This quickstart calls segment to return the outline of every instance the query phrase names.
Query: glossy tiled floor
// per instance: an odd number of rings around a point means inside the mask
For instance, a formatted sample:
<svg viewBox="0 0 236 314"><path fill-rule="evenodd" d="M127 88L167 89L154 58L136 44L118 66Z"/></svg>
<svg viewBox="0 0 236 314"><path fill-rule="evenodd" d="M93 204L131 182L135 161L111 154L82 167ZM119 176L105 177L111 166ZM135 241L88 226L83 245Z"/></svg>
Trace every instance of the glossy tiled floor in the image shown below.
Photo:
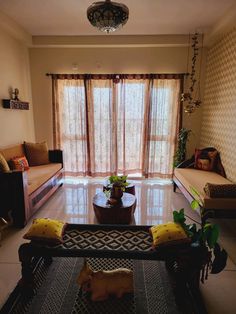
<svg viewBox="0 0 236 314"><path fill-rule="evenodd" d="M67 178L63 187L58 190L50 199L38 212L34 217L46 217L60 219L72 223L97 223L93 212L92 199L94 195L102 190L103 180L97 179L73 179ZM236 220L222 220L217 222L220 226L221 235L220 240L221 245L226 249L229 255L227 266L225 270L217 275L209 275L209 279L201 287L202 293L209 313L216 314L230 314L236 313L236 300L235 296L236 286ZM135 215L135 223L152 225L161 223L172 220L172 212L176 209L185 208L185 213L193 218L198 220L198 214L192 211L187 202L181 193L173 193L172 186L170 181L149 180L134 181L136 190L137 204ZM9 230L4 233L4 237L1 243L0 252L0 307L4 303L8 296L15 286L20 277L20 267L17 250L21 243L27 242L21 238L29 227L30 223L23 230Z"/></svg>

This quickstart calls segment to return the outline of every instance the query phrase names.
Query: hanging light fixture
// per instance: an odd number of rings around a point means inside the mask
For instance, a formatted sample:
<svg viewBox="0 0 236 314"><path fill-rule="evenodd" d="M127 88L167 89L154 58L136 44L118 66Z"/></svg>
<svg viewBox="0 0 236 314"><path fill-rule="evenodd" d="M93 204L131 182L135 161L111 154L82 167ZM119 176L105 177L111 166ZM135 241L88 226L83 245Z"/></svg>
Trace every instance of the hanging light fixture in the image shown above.
<svg viewBox="0 0 236 314"><path fill-rule="evenodd" d="M192 38L192 59L191 72L189 76L189 90L186 92L182 93L181 97L181 101L185 103L184 107L184 111L189 114L193 113L196 109L200 107L201 103L200 96L200 80L201 72L202 56L202 52L201 55L199 73L198 81L196 78L196 66L197 58L199 54L199 33L195 33ZM203 48L203 33L202 35L202 50ZM187 62L187 72L188 70L188 61ZM188 54L188 58L189 60L189 52ZM197 87L195 88L196 84L197 82Z"/></svg>
<svg viewBox="0 0 236 314"><path fill-rule="evenodd" d="M87 12L87 17L90 22L93 26L97 28L101 31L106 33L110 33L115 31L123 26L127 22L129 15L129 10L127 6L121 3L112 2L109 0L104 0L106 1L95 2L90 6L88 7Z"/></svg>

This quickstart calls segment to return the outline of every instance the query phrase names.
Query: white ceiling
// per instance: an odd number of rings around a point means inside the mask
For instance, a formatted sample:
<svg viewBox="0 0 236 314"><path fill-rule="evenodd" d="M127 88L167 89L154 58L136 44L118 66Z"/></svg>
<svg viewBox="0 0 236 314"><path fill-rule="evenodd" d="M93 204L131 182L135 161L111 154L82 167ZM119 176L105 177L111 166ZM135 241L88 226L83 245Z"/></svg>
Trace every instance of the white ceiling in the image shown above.
<svg viewBox="0 0 236 314"><path fill-rule="evenodd" d="M197 31L205 32L217 22L230 8L235 2L235 0L115 0L118 2L122 2L129 7L130 15L128 22L122 29L114 33L117 35L147 35L170 34L188 34ZM93 0L0 0L0 10L13 19L32 35L105 35L91 26L87 19L86 13L87 7L93 3Z"/></svg>

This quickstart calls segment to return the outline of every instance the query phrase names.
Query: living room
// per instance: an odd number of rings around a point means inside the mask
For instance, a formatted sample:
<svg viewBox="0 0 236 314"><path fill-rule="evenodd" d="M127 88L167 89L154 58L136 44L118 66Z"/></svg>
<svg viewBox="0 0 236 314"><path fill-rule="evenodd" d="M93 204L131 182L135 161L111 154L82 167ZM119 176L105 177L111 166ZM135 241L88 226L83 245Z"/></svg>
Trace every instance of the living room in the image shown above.
<svg viewBox="0 0 236 314"><path fill-rule="evenodd" d="M55 112L53 106L52 74L97 74L110 75L138 74L183 74L191 71L192 36L196 31L205 35L199 37L199 52L197 59L195 76L197 80L195 91L199 96L202 103L193 113L184 113L185 105L179 118L183 121L181 127L192 130L187 145L187 158L194 154L195 148L214 147L218 150L228 179L232 182L236 181L234 150L235 88L235 63L236 33L235 24L236 8L234 0L199 0L191 4L186 0L172 1L122 1L129 9L129 18L124 27L110 34L104 34L92 26L87 19L86 12L92 1L49 1L41 2L21 0L0 1L0 36L1 40L0 61L0 99L10 99L14 90L19 89L18 99L29 103L29 110L16 110L0 107L0 149L27 142L47 142L49 149L59 148L55 146ZM50 198L30 220L24 229L4 231L0 249L0 305L4 304L20 278L20 265L18 255L18 247L25 241L22 237L30 227L33 218L46 217L64 220L69 223L94 223L92 199L95 194L100 191L107 174L104 178L88 177L86 171L84 177L74 177L69 169L70 176L66 177L64 185ZM150 172L148 180L140 177L133 178L136 190L137 206L135 214L136 224L153 225L171 220L173 210L182 208L191 213L192 209L182 193L172 193L171 177L154 177ZM220 228L220 243L228 253L227 267L217 275L210 274L201 289L208 313L234 313L235 305L233 293L236 283L235 221L231 219L221 219L216 221ZM184 91L188 90L189 75L184 82ZM199 219L195 212L191 214L194 219ZM134 176L128 172L131 181ZM150 210L156 206L158 210Z"/></svg>

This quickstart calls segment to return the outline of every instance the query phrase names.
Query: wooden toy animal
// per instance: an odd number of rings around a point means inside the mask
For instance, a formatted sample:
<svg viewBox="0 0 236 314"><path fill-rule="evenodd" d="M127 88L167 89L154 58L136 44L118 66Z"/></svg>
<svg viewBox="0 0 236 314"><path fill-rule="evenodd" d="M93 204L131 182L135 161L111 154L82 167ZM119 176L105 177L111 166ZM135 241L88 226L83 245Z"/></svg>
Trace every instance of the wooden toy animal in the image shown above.
<svg viewBox="0 0 236 314"><path fill-rule="evenodd" d="M133 271L126 268L119 268L114 270L106 271L101 270L99 271L93 271L86 262L85 262L77 280L78 283L83 290L83 291L87 291L91 292L91 301L102 301L107 299L110 295L114 295L118 298L120 298L126 293L133 293Z"/></svg>

